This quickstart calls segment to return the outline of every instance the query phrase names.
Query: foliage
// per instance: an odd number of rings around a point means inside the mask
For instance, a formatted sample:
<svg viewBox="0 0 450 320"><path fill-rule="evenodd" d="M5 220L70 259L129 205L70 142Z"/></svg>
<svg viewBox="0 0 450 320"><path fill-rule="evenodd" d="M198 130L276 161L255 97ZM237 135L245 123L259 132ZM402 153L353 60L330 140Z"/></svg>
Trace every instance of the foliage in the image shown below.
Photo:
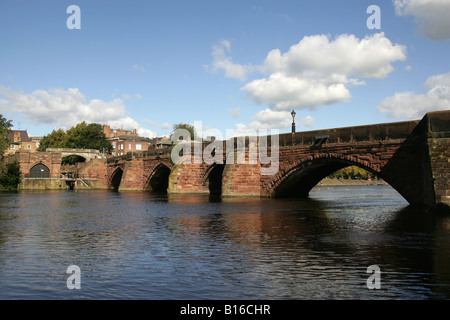
<svg viewBox="0 0 450 320"><path fill-rule="evenodd" d="M110 146L110 143L105 136L103 132L102 125L95 123L87 124L84 121L66 131L68 136L66 142L66 148L75 148L94 149L102 151L104 149L108 150Z"/></svg>
<svg viewBox="0 0 450 320"><path fill-rule="evenodd" d="M70 156L66 156L61 159L61 164L64 165L68 164L69 165L73 165L80 162L84 162L87 160L82 157L75 155L68 155Z"/></svg>
<svg viewBox="0 0 450 320"><path fill-rule="evenodd" d="M174 125L173 126L173 130L171 135L173 135L175 132L175 130L182 129L186 130L189 132L191 140L193 140L196 138L196 134L194 126L190 124L184 123L179 123Z"/></svg>
<svg viewBox="0 0 450 320"><path fill-rule="evenodd" d="M105 136L101 125L96 123L88 124L84 121L74 126L66 131L62 129L55 130L50 134L44 137L41 142L38 151L44 151L48 148L77 148L103 150L107 151L110 147L110 143Z"/></svg>
<svg viewBox="0 0 450 320"><path fill-rule="evenodd" d="M356 166L348 166L333 173L328 177L333 178L354 179L368 179L369 177L373 177L373 175L367 171L363 169Z"/></svg>
<svg viewBox="0 0 450 320"><path fill-rule="evenodd" d="M16 190L20 182L20 167L17 161L13 161L15 162L7 163L8 164L1 163L0 166L0 186L7 190Z"/></svg>
<svg viewBox="0 0 450 320"><path fill-rule="evenodd" d="M59 129L57 130L53 130L51 134L44 136L40 143L38 150L39 151L44 151L48 148L63 148L65 147L65 143L67 139L67 134L63 129Z"/></svg>
<svg viewBox="0 0 450 320"><path fill-rule="evenodd" d="M10 129L12 126L11 120L8 120L1 115L3 114L0 114L0 156L2 155L9 146L10 144L9 135Z"/></svg>

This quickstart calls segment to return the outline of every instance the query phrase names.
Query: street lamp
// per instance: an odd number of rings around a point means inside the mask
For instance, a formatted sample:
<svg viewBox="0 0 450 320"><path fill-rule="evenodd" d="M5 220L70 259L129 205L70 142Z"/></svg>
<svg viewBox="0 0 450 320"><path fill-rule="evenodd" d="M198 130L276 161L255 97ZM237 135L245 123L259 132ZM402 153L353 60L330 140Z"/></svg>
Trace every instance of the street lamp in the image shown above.
<svg viewBox="0 0 450 320"><path fill-rule="evenodd" d="M294 120L296 113L294 110L292 110L291 115L293 120L292 125L292 133L295 133L296 129L295 128L295 122Z"/></svg>

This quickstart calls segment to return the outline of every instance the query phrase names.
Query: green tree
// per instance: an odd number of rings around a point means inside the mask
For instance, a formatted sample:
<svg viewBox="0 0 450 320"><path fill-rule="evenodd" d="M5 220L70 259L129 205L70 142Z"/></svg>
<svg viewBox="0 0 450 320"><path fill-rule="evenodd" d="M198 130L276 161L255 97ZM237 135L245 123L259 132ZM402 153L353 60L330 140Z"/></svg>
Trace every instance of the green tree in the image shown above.
<svg viewBox="0 0 450 320"><path fill-rule="evenodd" d="M44 151L48 148L73 148L94 149L102 151L104 148L106 152L110 147L110 143L104 135L102 125L95 123L88 124L84 121L76 125L65 131L62 129L55 130L50 134L43 138L40 144L39 151Z"/></svg>
<svg viewBox="0 0 450 320"><path fill-rule="evenodd" d="M10 129L12 126L11 120L6 120L8 119L4 118L2 114L0 114L0 156L3 156L4 152L8 148L10 144L9 135Z"/></svg>
<svg viewBox="0 0 450 320"><path fill-rule="evenodd" d="M357 178L360 179L366 179L370 176L373 176L369 172L363 169L356 166L349 166L344 168L343 168L335 172L328 177L332 178L336 178L353 179Z"/></svg>
<svg viewBox="0 0 450 320"><path fill-rule="evenodd" d="M193 140L196 138L196 134L194 126L190 124L184 123L180 123L173 125L173 130L171 134L171 137L175 132L176 130L180 129L184 129L188 131L190 135L191 140Z"/></svg>
<svg viewBox="0 0 450 320"><path fill-rule="evenodd" d="M53 130L51 134L44 136L40 143L38 150L39 151L44 151L48 148L64 148L66 144L67 137L67 133L62 129L57 129L59 130Z"/></svg>
<svg viewBox="0 0 450 320"><path fill-rule="evenodd" d="M108 150L110 147L110 141L104 136L102 125L95 123L87 124L84 121L67 130L66 148L75 148L94 149L98 150L103 151L103 149Z"/></svg>
<svg viewBox="0 0 450 320"><path fill-rule="evenodd" d="M20 182L20 167L17 161L15 161L5 165L4 163L0 164L0 186L7 190L16 190Z"/></svg>

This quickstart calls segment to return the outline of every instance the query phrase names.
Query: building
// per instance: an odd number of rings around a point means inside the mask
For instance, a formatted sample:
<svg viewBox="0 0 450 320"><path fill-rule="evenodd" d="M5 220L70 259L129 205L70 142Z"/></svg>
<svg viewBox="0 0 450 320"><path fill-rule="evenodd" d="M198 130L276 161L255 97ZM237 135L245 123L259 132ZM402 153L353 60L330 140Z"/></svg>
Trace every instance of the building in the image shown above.
<svg viewBox="0 0 450 320"><path fill-rule="evenodd" d="M137 131L136 129L132 130L116 129L111 129L111 127L110 126L105 124L104 126L103 124L103 134L104 132L106 138L115 138L121 136L127 136L138 137Z"/></svg>
<svg viewBox="0 0 450 320"><path fill-rule="evenodd" d="M36 152L39 145L39 139L32 139L28 134L26 130L10 130L9 135L9 139L11 142L10 146L5 152L6 155L14 154L18 151L23 151L25 150L31 152Z"/></svg>
<svg viewBox="0 0 450 320"><path fill-rule="evenodd" d="M162 137L157 137L150 140L150 148L157 149L168 147L172 145L174 143L165 136Z"/></svg>
<svg viewBox="0 0 450 320"><path fill-rule="evenodd" d="M119 156L124 155L128 152L133 152L146 151L149 149L150 139L144 137L125 135L120 135L120 136L108 138L111 142L112 149L111 156Z"/></svg>

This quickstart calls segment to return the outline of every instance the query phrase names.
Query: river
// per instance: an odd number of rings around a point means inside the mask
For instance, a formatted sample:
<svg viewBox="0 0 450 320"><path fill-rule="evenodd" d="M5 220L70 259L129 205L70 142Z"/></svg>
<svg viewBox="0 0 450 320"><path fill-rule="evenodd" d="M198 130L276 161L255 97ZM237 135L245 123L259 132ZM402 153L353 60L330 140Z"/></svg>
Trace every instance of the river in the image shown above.
<svg viewBox="0 0 450 320"><path fill-rule="evenodd" d="M145 192L81 191L56 191L0 193L0 299L150 299L154 300L215 299L425 299L450 299L450 215L412 208L389 186L327 186L314 188L307 199L216 198L205 195L168 195ZM78 281L81 289L68 289L67 281L73 274L65 272L71 264L79 267ZM368 279L376 274L379 288L369 289ZM368 266L378 266L380 274L367 273Z"/></svg>

